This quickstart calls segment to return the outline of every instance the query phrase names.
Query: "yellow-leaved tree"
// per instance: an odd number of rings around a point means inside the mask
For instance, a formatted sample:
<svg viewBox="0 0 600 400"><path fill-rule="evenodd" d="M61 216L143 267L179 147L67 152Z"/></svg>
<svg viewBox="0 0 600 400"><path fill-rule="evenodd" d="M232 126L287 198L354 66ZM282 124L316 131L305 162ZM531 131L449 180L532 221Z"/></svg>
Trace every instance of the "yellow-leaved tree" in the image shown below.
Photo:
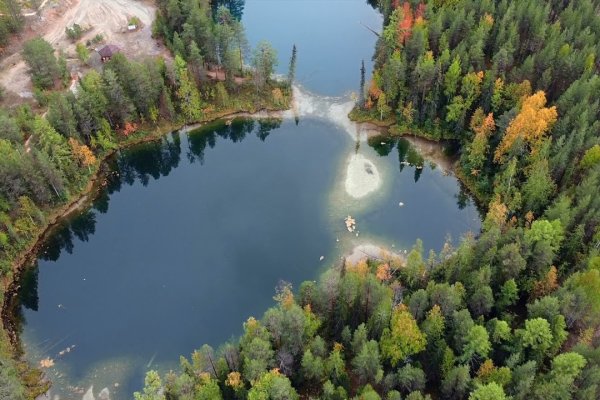
<svg viewBox="0 0 600 400"><path fill-rule="evenodd" d="M491 135L496 128L493 113L490 113L486 116L481 108L478 108L475 112L471 120L470 126L475 135L473 140L468 149L467 157L471 168L471 172L473 175L477 175L483 166L486 159L486 155L489 146L488 142Z"/></svg>
<svg viewBox="0 0 600 400"><path fill-rule="evenodd" d="M91 171L91 166L95 164L97 160L95 156L88 146L84 144L80 144L75 138L69 138L69 144L71 147L73 155L75 156L81 166L86 167Z"/></svg>
<svg viewBox="0 0 600 400"><path fill-rule="evenodd" d="M383 357L389 360L393 367L408 357L424 350L427 344L426 335L422 333L416 321L405 305L402 304L394 308L389 328L384 329L380 344Z"/></svg>
<svg viewBox="0 0 600 400"><path fill-rule="evenodd" d="M552 128L557 119L557 111L555 106L549 107L545 107L546 103L546 97L544 91L539 91L534 94L524 99L519 113L510 123L501 141L494 154L494 160L500 163L504 161L506 153L518 142L529 146L532 153L536 150L545 134Z"/></svg>

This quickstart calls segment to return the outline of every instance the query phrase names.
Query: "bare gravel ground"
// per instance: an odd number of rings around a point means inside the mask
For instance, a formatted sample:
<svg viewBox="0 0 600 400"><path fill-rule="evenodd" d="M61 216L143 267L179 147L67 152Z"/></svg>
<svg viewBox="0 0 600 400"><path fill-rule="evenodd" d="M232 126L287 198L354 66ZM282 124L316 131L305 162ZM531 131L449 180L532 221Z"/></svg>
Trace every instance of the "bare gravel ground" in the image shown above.
<svg viewBox="0 0 600 400"><path fill-rule="evenodd" d="M161 54L166 54L164 47L151 37L151 26L156 10L153 0L49 0L38 14L26 15L26 26L23 32L5 52L0 60L0 83L7 91L5 102L12 103L25 100L32 97L32 88L31 81L27 73L27 67L20 54L23 42L37 36L43 36L56 49L64 52L68 58L75 59L75 45L66 37L65 28L78 24L86 30L80 41L84 43L98 34L105 38L104 44L97 45L112 44L119 46L128 57L136 58ZM127 31L128 20L132 17L137 17L141 22L140 28L132 33Z"/></svg>

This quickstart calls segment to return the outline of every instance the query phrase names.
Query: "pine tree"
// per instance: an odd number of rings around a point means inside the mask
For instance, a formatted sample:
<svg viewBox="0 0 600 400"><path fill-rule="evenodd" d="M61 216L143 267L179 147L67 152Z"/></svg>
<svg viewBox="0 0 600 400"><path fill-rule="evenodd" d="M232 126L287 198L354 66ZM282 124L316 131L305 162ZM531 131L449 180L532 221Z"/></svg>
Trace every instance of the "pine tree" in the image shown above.
<svg viewBox="0 0 600 400"><path fill-rule="evenodd" d="M363 59L361 63L360 76L360 80L359 99L358 104L361 109L364 109L365 103L365 77L366 71Z"/></svg>
<svg viewBox="0 0 600 400"><path fill-rule="evenodd" d="M294 43L292 50L292 54L290 59L288 75L288 85L291 87L295 79L296 72L296 68L297 50L296 46Z"/></svg>

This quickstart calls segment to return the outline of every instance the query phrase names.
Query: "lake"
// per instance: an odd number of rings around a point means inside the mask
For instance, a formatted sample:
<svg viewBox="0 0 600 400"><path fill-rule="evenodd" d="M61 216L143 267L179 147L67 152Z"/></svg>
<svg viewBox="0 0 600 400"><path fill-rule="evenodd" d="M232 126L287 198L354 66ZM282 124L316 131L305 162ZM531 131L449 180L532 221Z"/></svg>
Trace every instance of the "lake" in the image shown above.
<svg viewBox="0 0 600 400"><path fill-rule="evenodd" d="M479 212L441 159L427 160L406 139L392 140L355 126L345 117L353 105L348 93L358 88L360 60L370 61L376 37L359 23L379 28L382 18L367 4L360 1L260 1L246 1L243 18L251 44L270 38L280 55L280 72L285 74L293 42L298 46L298 85L295 89L296 113L285 112L281 121L237 119L230 123L216 122L191 132L175 132L156 142L139 145L119 153L111 162L105 185L91 206L64 220L44 244L37 261L22 277L20 294L21 335L26 358L35 364L49 357L55 364L46 372L54 384L51 394L80 399L92 384L96 395L106 386L114 399L126 399L142 387L146 369L175 370L180 355L186 356L206 342L214 347L241 333L243 322L250 316L260 317L273 302L274 288L283 280L297 287L302 280L313 279L358 245L371 244L402 252L422 238L426 249L439 250L450 236L456 243L463 234L480 230ZM348 233L343 220L349 214L357 221L357 232Z"/></svg>

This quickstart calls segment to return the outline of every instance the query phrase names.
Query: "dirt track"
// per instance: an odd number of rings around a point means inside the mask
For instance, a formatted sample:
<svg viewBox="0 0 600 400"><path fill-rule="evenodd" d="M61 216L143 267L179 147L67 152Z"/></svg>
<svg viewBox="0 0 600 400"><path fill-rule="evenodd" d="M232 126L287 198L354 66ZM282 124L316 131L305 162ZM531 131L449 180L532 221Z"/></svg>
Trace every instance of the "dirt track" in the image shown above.
<svg viewBox="0 0 600 400"><path fill-rule="evenodd" d="M89 28L80 40L84 43L98 34L103 34L106 43L115 44L122 48L124 53L130 57L150 56L164 53L164 49L151 37L151 25L155 14L156 8L152 0L49 0L38 16L28 16L27 26L22 35L23 39L42 36L58 50L65 52L68 57L75 57L74 44L66 37L65 28L77 23L85 29ZM0 83L13 97L24 98L31 97L31 82L27 73L27 68L19 53L19 45L12 53L7 55L0 63ZM143 22L141 28L134 32L127 32L127 25L130 18L135 16Z"/></svg>

